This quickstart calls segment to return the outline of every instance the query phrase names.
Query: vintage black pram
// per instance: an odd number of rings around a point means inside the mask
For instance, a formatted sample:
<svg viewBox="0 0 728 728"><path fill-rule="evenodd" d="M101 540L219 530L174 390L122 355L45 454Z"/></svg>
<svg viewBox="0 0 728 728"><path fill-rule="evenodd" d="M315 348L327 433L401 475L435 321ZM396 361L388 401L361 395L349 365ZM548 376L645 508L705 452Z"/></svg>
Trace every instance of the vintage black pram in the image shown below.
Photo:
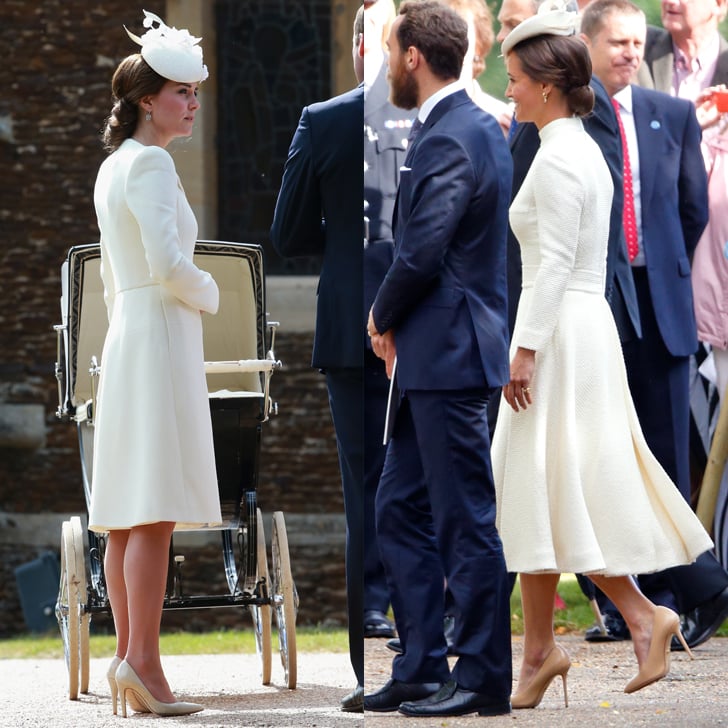
<svg viewBox="0 0 728 728"><path fill-rule="evenodd" d="M280 651L286 686L295 689L297 676L295 625L298 599L291 572L287 535L283 513L275 511L272 523L272 580L269 576L263 521L256 499L262 425L276 409L268 390L273 371L280 366L274 355L276 322L267 322L262 250L260 246L216 241L198 241L195 253L195 264L212 274L220 289L220 307L216 316L204 316L203 331L206 369L223 525L217 528L221 534L225 586L219 594L187 595L183 589L182 569L185 556L177 555L172 538L164 610L241 606L251 611L263 685L271 682L271 610L276 614ZM61 324L56 326L58 348L56 370L59 398L58 417L77 425L84 492L88 511L92 486L92 472L95 396L102 363L101 352L108 324L100 271L100 244L73 246L62 268ZM89 690L89 632L91 615L110 611L104 575L105 535L85 530L78 515L62 524L60 586L56 609L69 675L69 694L71 701Z"/></svg>

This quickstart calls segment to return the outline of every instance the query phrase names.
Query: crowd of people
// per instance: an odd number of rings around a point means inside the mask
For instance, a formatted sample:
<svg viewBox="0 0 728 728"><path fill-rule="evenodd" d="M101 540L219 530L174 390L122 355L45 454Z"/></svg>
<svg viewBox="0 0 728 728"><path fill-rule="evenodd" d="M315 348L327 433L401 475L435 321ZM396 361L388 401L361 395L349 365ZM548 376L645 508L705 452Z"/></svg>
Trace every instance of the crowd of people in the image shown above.
<svg viewBox="0 0 728 728"><path fill-rule="evenodd" d="M573 573L596 594L605 622L586 633L590 641L632 639L637 669L624 692L640 691L669 673L671 650L696 648L712 636L728 615L728 575L691 504L695 494L691 408L698 348L721 398L728 378L727 138L716 95L728 78L728 46L717 30L726 8L724 0L662 0L662 28L648 28L644 12L631 1L502 0L497 38L486 0L365 0L355 17L352 50L358 88L304 109L292 140L271 227L271 242L282 256L322 256L312 365L325 373L344 492L349 646L356 687L342 702L343 711L397 711L410 716L498 715L538 705L552 680L562 677L565 703L570 657L553 632L553 611L560 573ZM203 366L201 312L216 313L219 293L214 280L191 262L197 228L166 146L192 133L199 85L207 76L198 40L147 12L140 51L121 62L111 82L115 103L103 137L110 155L99 170L94 199L101 235L102 273L109 318L96 420L90 529L109 533L105 570L118 646L107 675L115 709L181 715L203 707L176 699L165 678L158 650L168 545L173 529L219 524L211 428ZM364 689L364 641L384 637L395 654L387 683ZM510 595L518 575L523 608L525 653L512 689ZM496 39L507 71L506 102L483 92L478 81ZM148 391L158 406L142 415L124 392ZM718 507L714 527L722 533L725 508Z"/></svg>

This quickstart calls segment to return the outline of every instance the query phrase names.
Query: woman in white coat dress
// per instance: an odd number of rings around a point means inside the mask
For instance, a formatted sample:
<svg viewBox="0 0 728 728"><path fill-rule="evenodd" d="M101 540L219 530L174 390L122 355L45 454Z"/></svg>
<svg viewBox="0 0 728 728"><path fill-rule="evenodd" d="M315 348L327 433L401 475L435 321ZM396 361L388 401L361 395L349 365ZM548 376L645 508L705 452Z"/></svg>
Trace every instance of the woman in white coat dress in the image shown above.
<svg viewBox="0 0 728 728"><path fill-rule="evenodd" d="M176 137L190 137L198 107L197 86L208 75L197 40L184 31L168 28L158 17L146 12L145 26L151 29L140 38L131 36L143 49L120 63L111 82L115 102L104 133L104 144L111 153L100 167L93 196L101 235L101 262L109 326L103 349L95 429L92 493L88 527L109 534L105 560L105 574L117 637L117 651L108 673L115 714L118 693L124 717L127 702L137 711L182 715L203 710L201 705L176 701L163 673L159 651L159 632L166 581L168 550L173 529L218 524L221 520L203 354L201 312L217 312L219 293L214 279L191 262L198 228L166 147Z"/></svg>
<svg viewBox="0 0 728 728"><path fill-rule="evenodd" d="M576 14L556 11L536 15L517 26L501 43L509 78L507 94L514 101L516 121L536 123L541 145L510 211L511 225L522 249L523 285L511 347L511 381L505 386L493 444L493 463L497 502L497 522L509 571L520 572L524 620L524 654L517 690L512 697L513 708L536 707L552 679L562 676L565 695L569 656L555 641L553 629L554 596L560 572L585 573L612 599L629 626L640 671L624 688L629 694L663 678L669 670L670 642L674 634L683 642L677 613L648 601L629 576L689 563L713 545L709 537L645 444L628 388L625 366L614 320L603 292L612 190L611 179L600 149L585 131L580 117L592 111L591 64L586 44L573 36Z"/></svg>

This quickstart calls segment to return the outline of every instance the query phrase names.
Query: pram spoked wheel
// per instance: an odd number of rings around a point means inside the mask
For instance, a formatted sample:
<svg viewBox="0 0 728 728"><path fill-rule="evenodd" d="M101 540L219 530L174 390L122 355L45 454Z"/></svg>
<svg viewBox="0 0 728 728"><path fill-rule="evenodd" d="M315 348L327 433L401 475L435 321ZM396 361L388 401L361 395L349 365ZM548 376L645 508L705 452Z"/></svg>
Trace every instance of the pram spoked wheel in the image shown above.
<svg viewBox="0 0 728 728"><path fill-rule="evenodd" d="M298 605L298 596L292 576L284 514L280 510L273 513L272 542L272 596L278 630L279 648L287 686L291 689L295 689L297 679L296 620Z"/></svg>
<svg viewBox="0 0 728 728"><path fill-rule="evenodd" d="M62 524L61 561L59 593L55 610L64 647L65 659L69 677L69 699L74 700L78 699L78 692L87 693L89 681L89 645L90 615L86 614L84 606L86 602L86 581L83 536L80 518L75 516Z"/></svg>
<svg viewBox="0 0 728 728"><path fill-rule="evenodd" d="M272 657L271 632L271 605L267 604L251 605L250 610L253 622L257 653L261 663L261 680L263 685L269 685L271 681ZM256 509L257 571L256 582L265 589L265 594L260 594L261 597L267 597L271 591L271 583L268 568L265 535L262 515L260 509Z"/></svg>

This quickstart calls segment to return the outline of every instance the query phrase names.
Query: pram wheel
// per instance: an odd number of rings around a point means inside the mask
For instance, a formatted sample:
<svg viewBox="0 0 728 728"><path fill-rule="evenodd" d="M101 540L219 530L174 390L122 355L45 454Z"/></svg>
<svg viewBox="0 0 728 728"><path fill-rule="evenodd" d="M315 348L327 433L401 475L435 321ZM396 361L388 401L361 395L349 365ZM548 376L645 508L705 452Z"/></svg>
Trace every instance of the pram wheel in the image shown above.
<svg viewBox="0 0 728 728"><path fill-rule="evenodd" d="M272 566L273 570L272 583L273 591L272 595L277 624L281 661L284 669L286 685L290 689L295 689L297 678L297 662L295 622L298 605L298 597L292 577L285 520L283 512L277 510L273 515L272 538Z"/></svg>
<svg viewBox="0 0 728 728"><path fill-rule="evenodd" d="M253 622L257 653L261 663L261 677L263 685L269 685L271 681L272 653L271 636L271 608L269 604L254 604L250 606ZM257 570L256 577L256 594L262 598L267 598L271 591L271 583L268 568L266 545L262 514L259 507L256 511Z"/></svg>
<svg viewBox="0 0 728 728"><path fill-rule="evenodd" d="M83 539L80 518L76 516L62 524L61 561L61 573L58 599L55 610L64 646L65 659L69 676L69 700L77 700L79 691L87 694L89 679L89 639L90 615L85 613L86 583Z"/></svg>

